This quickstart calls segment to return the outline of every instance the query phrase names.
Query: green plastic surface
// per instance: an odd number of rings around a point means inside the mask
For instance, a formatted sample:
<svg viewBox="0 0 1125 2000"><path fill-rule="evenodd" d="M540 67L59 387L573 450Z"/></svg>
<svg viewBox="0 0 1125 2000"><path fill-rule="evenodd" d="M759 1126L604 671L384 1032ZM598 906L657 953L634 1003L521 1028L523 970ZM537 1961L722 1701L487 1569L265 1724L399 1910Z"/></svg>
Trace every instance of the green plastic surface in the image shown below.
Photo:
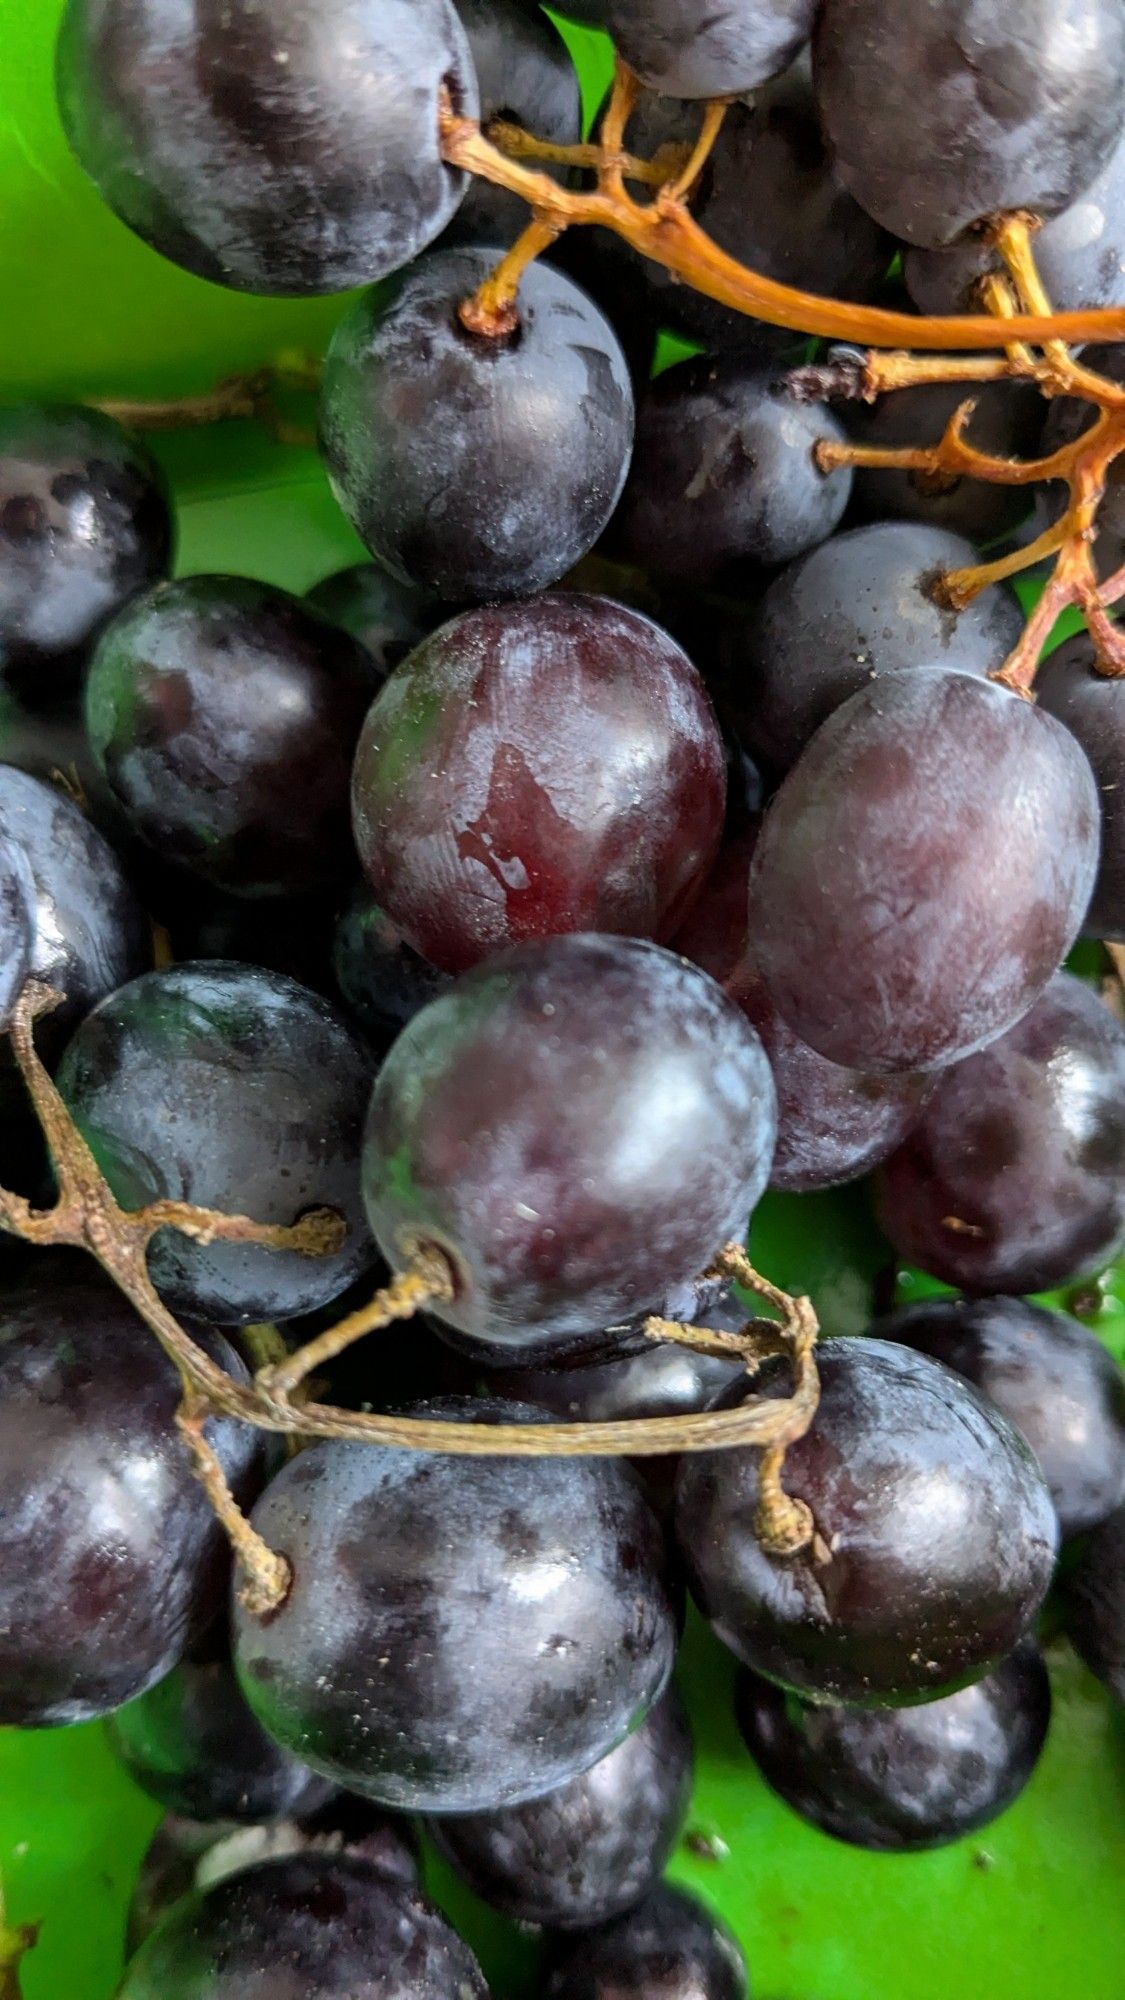
<svg viewBox="0 0 1125 2000"><path fill-rule="evenodd" d="M1050 1647L1056 1709L1048 1749L1027 1793L1002 1820L978 1836L930 1856L884 1857L856 1852L811 1831L770 1793L741 1748L730 1714L731 1663L696 1621L691 1622L679 1672L697 1730L699 1781L688 1833L672 1871L712 1901L744 1941L756 2000L1120 2000L1125 1991L1125 1722L1060 1641ZM194 280L157 259L108 214L68 156L53 108L50 53L61 0L1 0L0 18L0 397L184 393L293 349L319 349L339 314L342 302L282 303L245 299ZM110 2000L121 1967L121 1926L130 1884L158 1812L115 1767L98 1726L37 1734L0 1731L0 1862L13 1920L43 1919L42 1942L25 1967L26 2000ZM180 505L180 570L232 569L298 589L363 552L336 510L312 453L276 447L248 425L158 442ZM829 1333L860 1331L888 1256L873 1227L864 1190L829 1196L768 1198L754 1224L756 1260L787 1288L811 1290ZM535 1944L492 1918L431 1859L430 1883L479 1951L499 1993L534 1990ZM1071 1298L1119 1355L1125 1355L1125 1302L1115 1288ZM568 28L582 61L589 108L609 74L604 44ZM933 1287L905 1273L904 1297Z"/></svg>

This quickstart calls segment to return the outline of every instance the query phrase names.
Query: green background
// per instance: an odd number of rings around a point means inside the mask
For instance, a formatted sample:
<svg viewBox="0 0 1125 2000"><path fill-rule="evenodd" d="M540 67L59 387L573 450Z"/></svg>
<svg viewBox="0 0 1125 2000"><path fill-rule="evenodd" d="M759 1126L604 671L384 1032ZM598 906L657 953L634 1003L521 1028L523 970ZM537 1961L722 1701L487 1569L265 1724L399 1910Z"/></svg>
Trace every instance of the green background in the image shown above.
<svg viewBox="0 0 1125 2000"><path fill-rule="evenodd" d="M713 1902L744 1941L757 2000L1079 2000L1120 2000L1125 1988L1125 1722L1059 1640L1049 1646L1056 1707L1047 1751L1023 1799L985 1833L932 1855L886 1858L849 1849L811 1831L769 1792L741 1748L731 1718L729 1661L693 1621L680 1666L698 1737L699 1781L688 1834L672 1870ZM185 393L293 350L319 350L341 311L341 301L271 302L243 298L189 278L148 251L108 214L70 159L54 114L50 57L61 0L4 0L0 13L0 395L68 398ZM13 1920L43 1919L42 1940L24 1972L27 2000L110 2000L119 1971L123 1906L158 1811L116 1769L98 1726L36 1734L0 1731L0 1861ZM159 440L180 504L181 570L233 569L299 590L362 552L336 510L312 453L274 446L251 426ZM860 1190L835 1196L768 1198L755 1221L755 1259L784 1286L811 1291L828 1332L858 1332L870 1316L872 1282L887 1260ZM515 1988L534 1966L535 1945L496 1922L431 1860L431 1881L503 1992ZM592 104L609 74L605 45L569 28ZM1125 1354L1125 1309L1111 1288L1088 1317L1119 1354ZM904 1274L905 1295L927 1284Z"/></svg>

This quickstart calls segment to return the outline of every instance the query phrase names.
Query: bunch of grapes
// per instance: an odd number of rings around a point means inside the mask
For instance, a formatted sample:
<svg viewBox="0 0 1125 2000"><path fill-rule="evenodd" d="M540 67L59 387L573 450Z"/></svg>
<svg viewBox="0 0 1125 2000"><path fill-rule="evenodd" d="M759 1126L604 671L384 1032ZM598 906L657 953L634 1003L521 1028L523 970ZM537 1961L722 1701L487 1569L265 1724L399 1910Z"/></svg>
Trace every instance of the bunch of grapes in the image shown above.
<svg viewBox="0 0 1125 2000"><path fill-rule="evenodd" d="M1125 1377L1092 1331L1027 1295L1098 1280L1125 1243L1125 841L1125 658L1110 609L1124 588L1114 477L1125 442L1125 15L1118 0L1021 0L1018 35L996 0L585 0L565 10L613 38L616 78L591 141L565 43L532 0L67 0L57 51L58 104L72 149L120 220L198 278L259 295L348 291L319 381L319 445L335 497L371 556L301 597L240 575L172 576L176 522L159 463L120 416L83 405L0 409L0 1019L4 1024L0 1343L0 1723L43 1728L105 1716L117 1757L166 1812L132 1902L125 2000L487 2000L473 1954L420 1891L412 1816L484 1900L547 1937L549 2000L741 2000L741 1953L706 1910L661 1882L692 1796L691 1726L672 1684L686 1591L738 1663L737 1726L770 1786L837 1840L899 1852L950 1842L1003 1812L1037 1765L1051 1706L1036 1624L1062 1555L1060 1610L1081 1657L1125 1699ZM870 1176L888 1251L942 1282L939 1294L844 1337L748 1261L763 1195L829 1189ZM221 391L215 410L267 413L266 377ZM1068 603L1087 621L1036 673L1042 639ZM1055 563L1027 625L1010 578Z"/></svg>

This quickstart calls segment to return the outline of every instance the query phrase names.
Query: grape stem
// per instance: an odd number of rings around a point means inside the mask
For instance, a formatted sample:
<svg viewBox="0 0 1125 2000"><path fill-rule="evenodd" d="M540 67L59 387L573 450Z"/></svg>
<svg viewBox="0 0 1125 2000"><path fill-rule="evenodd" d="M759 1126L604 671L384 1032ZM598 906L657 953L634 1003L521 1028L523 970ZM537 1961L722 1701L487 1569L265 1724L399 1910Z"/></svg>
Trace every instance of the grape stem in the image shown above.
<svg viewBox="0 0 1125 2000"><path fill-rule="evenodd" d="M195 428L233 420L251 420L261 423L278 443L315 445L315 435L308 427L290 422L279 409L278 392L315 392L319 389L320 363L314 356L292 355L252 371L225 377L211 389L191 396L162 399L94 399L91 405L128 427L149 432Z"/></svg>
<svg viewBox="0 0 1125 2000"><path fill-rule="evenodd" d="M781 1316L780 1323L752 1321L736 1336L654 1320L645 1329L654 1337L742 1355L751 1374L764 1354L784 1353L791 1363L792 1396L749 1399L734 1408L673 1417L543 1425L456 1423L343 1409L301 1394L313 1372L367 1334L455 1296L455 1276L443 1252L419 1242L402 1244L404 1267L369 1303L283 1359L274 1346L250 1383L235 1380L195 1342L159 1297L146 1267L148 1246L158 1229L171 1227L199 1242L241 1241L315 1257L339 1249L345 1232L339 1216L316 1210L292 1225L264 1224L165 1199L131 1212L120 1208L34 1046L34 1023L61 1003L61 994L30 981L15 1004L9 1026L14 1055L51 1153L59 1192L55 1208L37 1211L22 1197L0 1187L0 1228L33 1244L74 1246L90 1252L137 1310L179 1372L184 1393L177 1421L200 1482L229 1538L244 1579L242 1599L253 1615L266 1616L284 1602L291 1581L288 1565L257 1533L238 1507L204 1426L221 1415L298 1440L333 1439L415 1450L482 1456L645 1456L749 1445L772 1450L760 1510L766 1545L774 1554L789 1554L815 1540L811 1516L779 1488L784 1447L804 1434L816 1413L820 1390L814 1352L819 1327L810 1300L791 1297L755 1272L740 1245L726 1246L713 1271L765 1298Z"/></svg>

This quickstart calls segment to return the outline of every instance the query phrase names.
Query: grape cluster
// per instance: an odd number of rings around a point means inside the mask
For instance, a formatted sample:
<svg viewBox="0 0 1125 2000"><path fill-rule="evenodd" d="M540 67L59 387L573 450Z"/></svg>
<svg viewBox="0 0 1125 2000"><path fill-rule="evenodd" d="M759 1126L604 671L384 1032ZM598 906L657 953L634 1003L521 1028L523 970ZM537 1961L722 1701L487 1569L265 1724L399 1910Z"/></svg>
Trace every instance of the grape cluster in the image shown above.
<svg viewBox="0 0 1125 2000"><path fill-rule="evenodd" d="M863 359L818 351L641 260L645 224L559 236L549 196L595 171L603 224L648 206L773 281L871 305L1003 306L1003 213L1039 214L1046 274L1064 303L1125 305L1117 195L1125 158L1125 16L1115 0L945 0L575 0L567 13L610 34L621 59L597 148L583 143L579 83L555 24L528 0L67 0L58 46L58 104L74 153L122 223L186 271L239 291L307 296L350 291L322 368L318 445L333 494L370 556L299 596L251 577L173 574L174 513L157 460L111 413L62 405L0 411L0 1095L0 1224L16 1240L0 1301L0 1723L39 1728L104 1717L115 1756L165 1813L135 1891L121 2000L488 2000L481 1967L420 1886L410 1815L478 1897L543 1937L547 2000L745 2000L742 1953L707 1910L661 1880L690 1810L692 1725L672 1680L687 1593L738 1663L738 1728L765 1781L815 1828L855 1845L903 1852L961 1838L1007 1809L1047 1739L1051 1691L1036 1622L1058 1572L1065 1631L1113 1696L1125 1696L1125 1377L1084 1317L1125 1237L1125 1025L1108 976L1125 933L1125 693L1094 627L1055 650L1028 701L1006 667L1025 627L1008 574L1065 538L1057 489L893 463L895 448L957 438L1007 461L1037 451L1045 412L1028 380L992 379L972 413L940 366L870 410L825 406ZM846 1336L753 1270L743 1245L769 1230L771 1190L802 1197L869 1176L887 1250L950 1288ZM508 176L469 184L450 147L479 117ZM700 349L651 378L655 336L673 329ZM1059 449L1085 437L1083 404L1051 418ZM1080 938L1110 943L1096 974L1068 956ZM1095 439L1118 421L1108 358Z"/></svg>

